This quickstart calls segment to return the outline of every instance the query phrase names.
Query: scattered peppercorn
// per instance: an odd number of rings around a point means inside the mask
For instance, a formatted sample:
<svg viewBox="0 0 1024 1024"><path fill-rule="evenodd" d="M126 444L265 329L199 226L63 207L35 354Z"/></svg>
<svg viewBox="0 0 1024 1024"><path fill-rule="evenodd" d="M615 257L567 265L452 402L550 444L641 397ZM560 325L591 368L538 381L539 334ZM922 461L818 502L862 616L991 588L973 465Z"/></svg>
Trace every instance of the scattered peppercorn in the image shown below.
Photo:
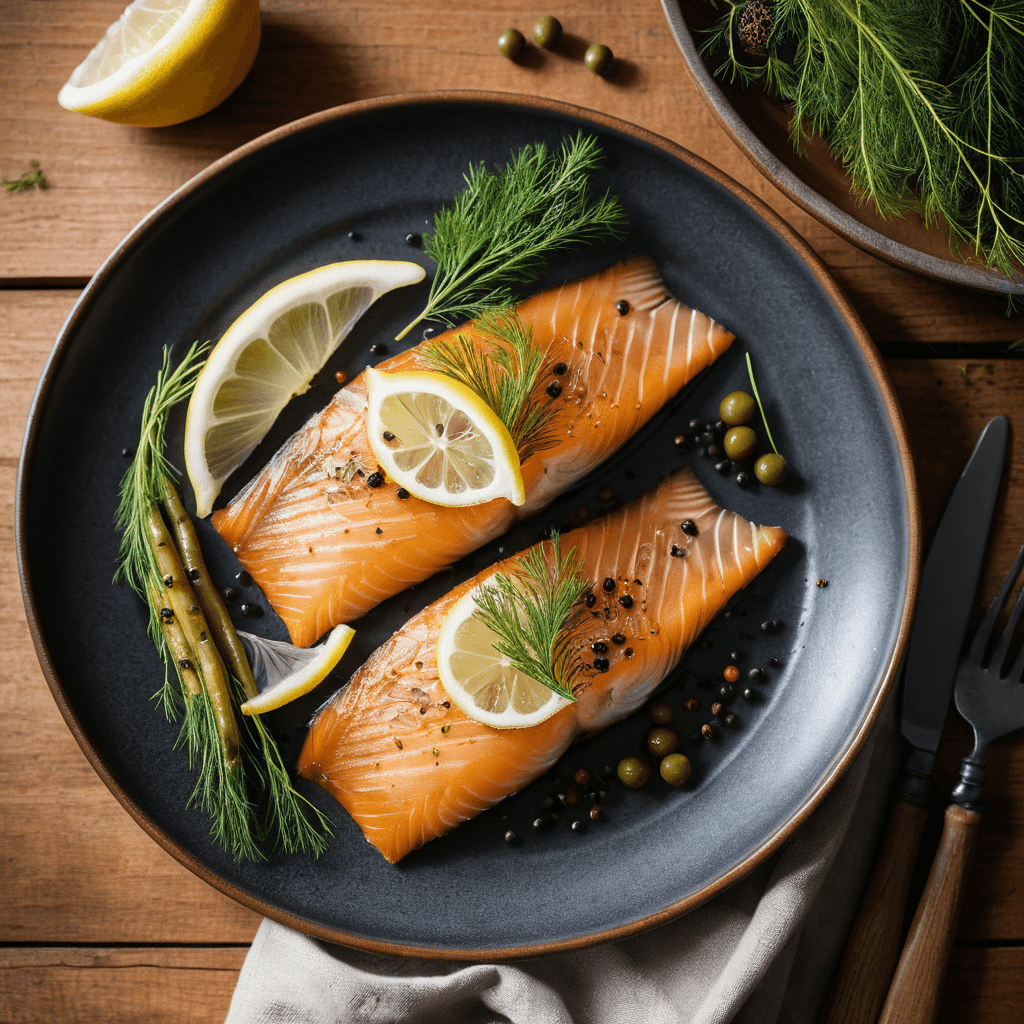
<svg viewBox="0 0 1024 1024"><path fill-rule="evenodd" d="M603 654L608 650L607 645L601 641L596 641L591 644L591 650L597 654Z"/></svg>
<svg viewBox="0 0 1024 1024"><path fill-rule="evenodd" d="M586 786L591 780L591 773L584 767L580 767L575 772L573 776L574 783L579 786Z"/></svg>
<svg viewBox="0 0 1024 1024"><path fill-rule="evenodd" d="M620 632L616 632L611 638L613 643L620 646L625 643L626 639L625 635Z"/></svg>
<svg viewBox="0 0 1024 1024"><path fill-rule="evenodd" d="M262 615L262 609L257 605L249 603L243 603L240 609L243 615L250 617L258 617Z"/></svg>
<svg viewBox="0 0 1024 1024"><path fill-rule="evenodd" d="M383 532L382 528L378 527L377 527L375 531L376 535L381 535L384 533Z"/></svg>
<svg viewBox="0 0 1024 1024"><path fill-rule="evenodd" d="M698 711L700 706L699 701L695 698L691 697L684 702L684 706L687 711L692 712Z"/></svg>
<svg viewBox="0 0 1024 1024"><path fill-rule="evenodd" d="M724 719L725 725L730 727L734 725L736 721L734 713L728 713Z"/></svg>
<svg viewBox="0 0 1024 1024"><path fill-rule="evenodd" d="M591 608L595 605L597 600L596 595L592 593L588 593L585 599L585 603L586 607Z"/></svg>
<svg viewBox="0 0 1024 1024"><path fill-rule="evenodd" d="M727 682L734 682L738 680L740 673L738 668L734 665L728 665L723 671L723 676Z"/></svg>
<svg viewBox="0 0 1024 1024"><path fill-rule="evenodd" d="M374 355L384 355L388 353L388 348L386 344L380 342L376 342L370 346L370 353Z"/></svg>
<svg viewBox="0 0 1024 1024"><path fill-rule="evenodd" d="M181 658L178 663L182 670L187 671L193 669L193 664L190 659L186 658Z"/></svg>
<svg viewBox="0 0 1024 1024"><path fill-rule="evenodd" d="M522 33L516 29L510 28L505 31L498 37L497 46L500 53L507 58L513 61L517 60L525 50L526 40Z"/></svg>
<svg viewBox="0 0 1024 1024"><path fill-rule="evenodd" d="M619 300L616 304L616 311L621 315L626 315L630 310L630 303L626 300Z"/></svg>
<svg viewBox="0 0 1024 1024"><path fill-rule="evenodd" d="M697 431L701 429L701 422L696 419L692 419L689 423L689 429L692 431Z"/></svg>
<svg viewBox="0 0 1024 1024"><path fill-rule="evenodd" d="M597 496L599 501L606 502L612 501L615 497L615 491L609 486L605 486L599 491Z"/></svg>
<svg viewBox="0 0 1024 1024"><path fill-rule="evenodd" d="M553 374L557 376L562 376L566 374L568 368L566 362L560 362L555 364L552 370Z"/></svg>
<svg viewBox="0 0 1024 1024"><path fill-rule="evenodd" d="M558 381L553 381L546 387L546 392L550 397L555 398L559 397L562 392L562 386Z"/></svg>
<svg viewBox="0 0 1024 1024"><path fill-rule="evenodd" d="M704 723L701 727L701 734L707 739L711 739L713 735L713 729L710 723Z"/></svg>
<svg viewBox="0 0 1024 1024"><path fill-rule="evenodd" d="M716 458L719 456L720 452L718 445L714 443L709 443L706 447L704 454L711 458Z"/></svg>
<svg viewBox="0 0 1024 1024"><path fill-rule="evenodd" d="M536 818L533 822L533 828L538 831L542 831L545 826L545 822L543 818Z"/></svg>
<svg viewBox="0 0 1024 1024"><path fill-rule="evenodd" d="M634 603L634 600L632 596L628 594L623 594L618 598L618 602L623 608L628 609L632 607Z"/></svg>
<svg viewBox="0 0 1024 1024"><path fill-rule="evenodd" d="M625 658L630 659L634 656L634 650L630 647L626 647L623 653Z"/></svg>
<svg viewBox="0 0 1024 1024"><path fill-rule="evenodd" d="M660 701L651 706L650 711L651 720L657 725L668 725L673 719L673 712L671 706L664 701Z"/></svg>
<svg viewBox="0 0 1024 1024"><path fill-rule="evenodd" d="M253 585L253 580L250 574L247 571L243 570L238 573L235 576L236 581L243 587L247 587Z"/></svg>
<svg viewBox="0 0 1024 1024"><path fill-rule="evenodd" d="M828 586L828 580L823 578L819 578L816 582L816 586L820 588L824 588Z"/></svg>
<svg viewBox="0 0 1024 1024"><path fill-rule="evenodd" d="M384 482L384 476L381 472L375 471L368 476L366 480L367 485L372 488L378 488L382 486Z"/></svg>
<svg viewBox="0 0 1024 1024"><path fill-rule="evenodd" d="M777 657L770 657L769 660L769 664L774 667L778 667L780 663Z"/></svg>
<svg viewBox="0 0 1024 1024"><path fill-rule="evenodd" d="M720 713L722 709L722 704L717 701L711 704L710 710L712 714L717 717Z"/></svg>
<svg viewBox="0 0 1024 1024"><path fill-rule="evenodd" d="M745 700L749 701L753 698L754 694L753 690L749 688L745 688L742 692L742 695Z"/></svg>
<svg viewBox="0 0 1024 1024"><path fill-rule="evenodd" d="M347 373L342 370L337 370L334 375L336 382L340 385L346 384L347 379Z"/></svg>
<svg viewBox="0 0 1024 1024"><path fill-rule="evenodd" d="M133 453L132 449L126 448L121 448L121 455L126 458L132 457L134 453Z"/></svg>
<svg viewBox="0 0 1024 1024"><path fill-rule="evenodd" d="M362 241L363 236L359 232L352 230L348 232L347 237L352 241L357 242Z"/></svg>
<svg viewBox="0 0 1024 1024"><path fill-rule="evenodd" d="M578 820L574 820L570 826L572 831L578 833L583 830L583 825L582 821Z"/></svg>
<svg viewBox="0 0 1024 1024"><path fill-rule="evenodd" d="M509 843L513 843L516 841L517 837L515 832L511 830L505 831L504 837L505 841Z"/></svg>
<svg viewBox="0 0 1024 1024"><path fill-rule="evenodd" d="M669 554L673 557L686 557L688 553L687 548L674 544L673 544Z"/></svg>
<svg viewBox="0 0 1024 1024"><path fill-rule="evenodd" d="M596 657L593 663L593 667L598 673L602 673L608 671L610 664L609 660L604 657Z"/></svg>
<svg viewBox="0 0 1024 1024"><path fill-rule="evenodd" d="M683 532L690 536L694 536L698 535L698 527L694 520L688 518L682 521L680 527Z"/></svg>
<svg viewBox="0 0 1024 1024"><path fill-rule="evenodd" d="M736 484L741 487L746 487L749 482L749 476L746 472L742 471L736 475Z"/></svg>
<svg viewBox="0 0 1024 1024"><path fill-rule="evenodd" d="M610 593L614 591L616 587L616 580L612 577L606 577L603 581L603 589L606 593Z"/></svg>
<svg viewBox="0 0 1024 1024"><path fill-rule="evenodd" d="M397 498L404 500L410 498L410 492L404 488L399 488L396 494Z"/></svg>
<svg viewBox="0 0 1024 1024"><path fill-rule="evenodd" d="M174 614L172 609L166 607L161 609L160 614L164 620L168 620L172 618Z"/></svg>
<svg viewBox="0 0 1024 1024"><path fill-rule="evenodd" d="M764 675L764 670L759 667L754 667L749 670L747 677L754 681L758 681L762 679Z"/></svg>
<svg viewBox="0 0 1024 1024"><path fill-rule="evenodd" d="M387 442L393 441L395 438L395 434L390 431L383 431L383 439Z"/></svg>
<svg viewBox="0 0 1024 1024"><path fill-rule="evenodd" d="M688 450L689 446L689 440L685 434L679 434L674 437L673 442L677 449L684 452Z"/></svg>
<svg viewBox="0 0 1024 1024"><path fill-rule="evenodd" d="M718 689L718 696L723 701L731 700L734 695L734 689L731 683L727 682L721 685Z"/></svg>
<svg viewBox="0 0 1024 1024"><path fill-rule="evenodd" d="M223 589L222 593L223 597L227 601L232 601L237 597L236 591L230 586Z"/></svg>
<svg viewBox="0 0 1024 1024"><path fill-rule="evenodd" d="M173 584L173 574L168 574L163 577L163 582L166 587L171 587Z"/></svg>
<svg viewBox="0 0 1024 1024"><path fill-rule="evenodd" d="M589 812L589 816L592 821L596 822L600 820L602 815L601 808L595 805L590 808Z"/></svg>
<svg viewBox="0 0 1024 1024"><path fill-rule="evenodd" d="M405 242L409 245L417 248L422 246L422 236L418 233L410 233L405 236Z"/></svg>
<svg viewBox="0 0 1024 1024"><path fill-rule="evenodd" d="M721 474L729 472L731 465L730 460L723 460L715 464L715 470Z"/></svg>

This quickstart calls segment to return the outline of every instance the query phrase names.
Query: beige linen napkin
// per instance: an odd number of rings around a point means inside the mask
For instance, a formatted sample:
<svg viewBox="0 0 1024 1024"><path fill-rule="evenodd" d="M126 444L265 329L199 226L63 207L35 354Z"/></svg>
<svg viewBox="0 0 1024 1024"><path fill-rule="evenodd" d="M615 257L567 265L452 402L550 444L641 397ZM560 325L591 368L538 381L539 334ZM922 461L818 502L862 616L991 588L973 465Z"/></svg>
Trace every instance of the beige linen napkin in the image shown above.
<svg viewBox="0 0 1024 1024"><path fill-rule="evenodd" d="M898 759L892 699L870 738L849 771L780 853L717 898L677 920L634 937L582 950L502 964L457 964L384 957L322 943L268 920L263 921L241 972L226 1024L537 1024L770 1024L814 1022L842 948L884 819L884 807Z"/></svg>

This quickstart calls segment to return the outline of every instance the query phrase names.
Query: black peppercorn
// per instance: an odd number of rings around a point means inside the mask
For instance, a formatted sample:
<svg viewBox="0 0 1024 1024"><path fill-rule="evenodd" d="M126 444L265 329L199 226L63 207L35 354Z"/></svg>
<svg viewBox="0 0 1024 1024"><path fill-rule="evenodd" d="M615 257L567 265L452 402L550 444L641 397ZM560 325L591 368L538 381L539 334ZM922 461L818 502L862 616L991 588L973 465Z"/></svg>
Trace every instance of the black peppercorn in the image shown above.
<svg viewBox="0 0 1024 1024"><path fill-rule="evenodd" d="M257 617L262 615L262 609L257 605L249 603L242 603L240 611L241 610L242 614L248 617Z"/></svg>
<svg viewBox="0 0 1024 1024"><path fill-rule="evenodd" d="M371 345L370 349L370 353L374 355L384 355L388 353L388 348L386 344L378 342Z"/></svg>
<svg viewBox="0 0 1024 1024"><path fill-rule="evenodd" d="M376 535L381 535L383 534L383 530L379 527L377 527L375 531Z"/></svg>
<svg viewBox="0 0 1024 1024"><path fill-rule="evenodd" d="M752 700L754 696L754 691L749 688L745 688L742 692L743 698L748 701Z"/></svg>
<svg viewBox="0 0 1024 1024"><path fill-rule="evenodd" d="M384 482L384 475L380 472L375 471L369 475L366 480L367 485L372 488L378 488L382 486Z"/></svg>
<svg viewBox="0 0 1024 1024"><path fill-rule="evenodd" d="M235 579L241 586L246 587L253 585L253 580L250 574L247 571L243 570L236 574Z"/></svg>
<svg viewBox="0 0 1024 1024"><path fill-rule="evenodd" d="M187 671L193 669L193 664L190 659L186 658L181 658L178 663L180 667L183 671Z"/></svg>
<svg viewBox="0 0 1024 1024"><path fill-rule="evenodd" d="M779 666L780 662L776 657L770 657L769 660L769 664L774 667Z"/></svg>
<svg viewBox="0 0 1024 1024"><path fill-rule="evenodd" d="M609 660L604 657L595 657L593 665L594 668L599 674L607 671L609 667Z"/></svg>
<svg viewBox="0 0 1024 1024"><path fill-rule="evenodd" d="M222 592L223 596L226 601L233 601L237 595L235 590L231 587L227 587Z"/></svg>
<svg viewBox="0 0 1024 1024"><path fill-rule="evenodd" d="M611 638L613 643L620 646L626 642L626 636L621 632L616 632Z"/></svg>
<svg viewBox="0 0 1024 1024"><path fill-rule="evenodd" d="M397 492L397 498L404 500L410 498L410 492L404 488L399 488Z"/></svg>
<svg viewBox="0 0 1024 1024"><path fill-rule="evenodd" d="M742 471L737 474L736 479L736 483L741 487L746 487L749 482L749 475L745 472Z"/></svg>
<svg viewBox="0 0 1024 1024"><path fill-rule="evenodd" d="M618 603L624 608L628 609L632 607L634 603L632 596L628 594L623 594L618 599Z"/></svg>
<svg viewBox="0 0 1024 1024"><path fill-rule="evenodd" d="M553 398L557 398L562 392L562 386L558 381L553 381L546 387L546 393Z"/></svg>
<svg viewBox="0 0 1024 1024"><path fill-rule="evenodd" d="M504 835L505 842L511 843L515 842L517 837L515 832L511 830L507 830Z"/></svg>
<svg viewBox="0 0 1024 1024"><path fill-rule="evenodd" d="M128 458L132 457L133 453L132 449L126 448L122 448L121 453L122 456Z"/></svg>
<svg viewBox="0 0 1024 1024"><path fill-rule="evenodd" d="M619 300L616 304L616 311L621 315L626 315L630 310L630 303L626 300Z"/></svg>
<svg viewBox="0 0 1024 1024"><path fill-rule="evenodd" d="M603 589L606 593L610 593L615 590L616 582L613 577L606 577L603 582Z"/></svg>
<svg viewBox="0 0 1024 1024"><path fill-rule="evenodd" d="M363 236L358 232L354 230L348 231L348 238L352 241L357 242L361 241Z"/></svg>
<svg viewBox="0 0 1024 1024"><path fill-rule="evenodd" d="M596 822L600 820L602 812L600 807L595 805L596 806L591 807L589 812L589 816L592 821Z"/></svg>
<svg viewBox="0 0 1024 1024"><path fill-rule="evenodd" d="M708 739L711 739L713 735L713 729L710 723L704 723L701 728L701 732L704 737Z"/></svg>
<svg viewBox="0 0 1024 1024"><path fill-rule="evenodd" d="M173 610L165 607L161 609L160 614L163 619L168 620L173 618Z"/></svg>
<svg viewBox="0 0 1024 1024"><path fill-rule="evenodd" d="M679 434L674 437L673 442L678 451L687 451L689 447L689 440L685 434Z"/></svg>
<svg viewBox="0 0 1024 1024"><path fill-rule="evenodd" d="M410 233L405 236L405 242L409 245L415 247L420 247L422 244L422 238L420 234L416 233Z"/></svg>
<svg viewBox="0 0 1024 1024"><path fill-rule="evenodd" d="M604 654L608 649L607 644L601 641L596 641L591 644L591 650L597 654Z"/></svg>
<svg viewBox="0 0 1024 1024"><path fill-rule="evenodd" d="M626 647L623 653L627 659L634 657L634 650L630 647Z"/></svg>
<svg viewBox="0 0 1024 1024"><path fill-rule="evenodd" d="M395 434L390 431L383 431L383 439L387 442L393 441L395 438Z"/></svg>
<svg viewBox="0 0 1024 1024"><path fill-rule="evenodd" d="M596 595L592 593L587 593L585 600L586 607L591 608L595 605L597 600Z"/></svg>
<svg viewBox="0 0 1024 1024"><path fill-rule="evenodd" d="M566 363L562 362L558 362L552 369L553 374L557 376L562 376L566 374L568 368Z"/></svg>
<svg viewBox="0 0 1024 1024"><path fill-rule="evenodd" d="M758 681L762 679L764 675L764 670L759 667L754 667L749 670L748 674L748 678L754 681Z"/></svg>
<svg viewBox="0 0 1024 1024"><path fill-rule="evenodd" d="M725 725L730 727L734 725L736 720L734 714L728 713L724 719Z"/></svg>
<svg viewBox="0 0 1024 1024"><path fill-rule="evenodd" d="M723 701L729 701L733 696L735 691L731 683L723 683L718 689L718 696Z"/></svg>
<svg viewBox="0 0 1024 1024"><path fill-rule="evenodd" d="M689 423L689 429L695 432L701 430L701 422L696 419L692 419Z"/></svg>
<svg viewBox="0 0 1024 1024"><path fill-rule="evenodd" d="M705 453L708 457L717 458L720 453L718 445L714 443L709 443L705 449Z"/></svg>
<svg viewBox="0 0 1024 1024"><path fill-rule="evenodd" d="M538 818L533 821L533 828L538 831L542 831L545 826L545 822L543 818Z"/></svg>
<svg viewBox="0 0 1024 1024"><path fill-rule="evenodd" d="M694 520L688 518L682 521L680 527L683 532L690 536L697 536L699 531L697 525Z"/></svg>
<svg viewBox="0 0 1024 1024"><path fill-rule="evenodd" d="M678 545L673 544L669 554L673 557L685 557L687 554L687 549Z"/></svg>
<svg viewBox="0 0 1024 1024"><path fill-rule="evenodd" d="M573 832L580 833L583 829L583 825L582 821L578 820L574 820L571 824L571 828Z"/></svg>

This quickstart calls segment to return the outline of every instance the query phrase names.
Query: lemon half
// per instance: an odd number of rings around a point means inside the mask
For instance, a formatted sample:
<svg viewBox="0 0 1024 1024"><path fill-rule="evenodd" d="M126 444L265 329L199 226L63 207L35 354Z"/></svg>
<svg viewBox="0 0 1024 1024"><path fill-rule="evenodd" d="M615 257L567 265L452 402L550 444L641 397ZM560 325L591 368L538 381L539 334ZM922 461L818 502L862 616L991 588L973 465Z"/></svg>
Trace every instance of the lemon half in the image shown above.
<svg viewBox="0 0 1024 1024"><path fill-rule="evenodd" d="M58 101L63 108L119 123L151 127L174 125L206 113L229 96L245 78L255 59L259 47L261 28L258 0L134 0L72 74L59 93Z"/></svg>
<svg viewBox="0 0 1024 1024"><path fill-rule="evenodd" d="M185 436L185 465L196 496L198 517L208 516L224 481L256 448L290 399L305 392L315 376L373 302L388 290L422 281L426 271L417 264L401 261L351 261L331 264L289 279L264 294L229 327L209 356L199 376L188 407Z"/></svg>
<svg viewBox="0 0 1024 1024"><path fill-rule="evenodd" d="M493 410L469 387L443 374L421 371L388 373L368 368L365 375L368 388L367 432L372 451L387 475L417 498L448 507L475 505L503 497L518 506L525 502L525 492L516 445L507 428Z"/></svg>
<svg viewBox="0 0 1024 1024"><path fill-rule="evenodd" d="M447 615L441 628L437 646L437 663L441 682L452 701L471 719L497 729L524 728L538 724L572 702L538 681L518 671L494 646L499 637L479 618L476 597L480 590L478 586L461 598Z"/></svg>

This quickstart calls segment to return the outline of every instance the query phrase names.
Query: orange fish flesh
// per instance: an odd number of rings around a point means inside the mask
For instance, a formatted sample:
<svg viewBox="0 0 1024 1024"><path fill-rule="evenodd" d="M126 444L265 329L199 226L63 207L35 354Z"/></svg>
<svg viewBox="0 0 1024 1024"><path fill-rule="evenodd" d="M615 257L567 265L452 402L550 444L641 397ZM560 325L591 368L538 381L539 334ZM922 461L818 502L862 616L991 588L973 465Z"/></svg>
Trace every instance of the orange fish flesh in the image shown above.
<svg viewBox="0 0 1024 1024"><path fill-rule="evenodd" d="M335 625L351 621L388 598L462 558L550 503L558 494L602 463L732 342L734 336L711 319L679 302L669 293L651 259L640 254L593 275L534 296L518 306L518 313L546 354L545 372L537 391L556 413L549 428L554 442L522 463L526 502L518 508L503 498L465 508L448 508L405 496L391 480L374 489L366 482L378 469L366 432L367 390L360 374L286 442L265 468L212 521L288 628L293 644L306 647ZM426 342L379 364L383 371L428 369L420 353ZM453 331L487 347L471 322ZM562 390L552 398L544 389L556 381Z"/></svg>
<svg viewBox="0 0 1024 1024"><path fill-rule="evenodd" d="M613 577L617 588L609 595L599 584L581 640L584 652L597 640L607 643L608 670L598 673L588 665L589 682L577 700L534 727L498 730L475 722L450 701L437 673L436 645L446 614L464 594L496 573L510 570L522 554L490 567L416 615L372 656L319 712L312 723L298 764L300 774L319 783L345 807L373 846L393 863L527 785L553 765L574 740L601 730L637 710L678 663L684 652L733 595L748 584L776 555L788 537L781 528L757 526L733 512L719 508L687 465L636 501L563 537L563 550L575 547L583 559L583 573L594 582ZM697 526L693 537L679 529L687 518ZM628 593L633 604L626 609L618 599ZM618 632L626 637L621 645L610 640Z"/></svg>

